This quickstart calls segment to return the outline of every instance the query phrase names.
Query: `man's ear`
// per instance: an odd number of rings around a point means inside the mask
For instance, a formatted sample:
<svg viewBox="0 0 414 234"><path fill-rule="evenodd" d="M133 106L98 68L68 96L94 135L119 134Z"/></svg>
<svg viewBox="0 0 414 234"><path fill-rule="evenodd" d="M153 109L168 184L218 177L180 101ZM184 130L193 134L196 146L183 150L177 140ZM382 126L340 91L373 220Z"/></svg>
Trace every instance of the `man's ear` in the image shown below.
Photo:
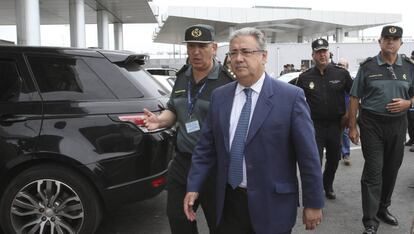
<svg viewBox="0 0 414 234"><path fill-rule="evenodd" d="M263 55L264 60L262 61L262 65L265 65L267 62L267 58L268 54L266 50L265 52L264 50Z"/></svg>

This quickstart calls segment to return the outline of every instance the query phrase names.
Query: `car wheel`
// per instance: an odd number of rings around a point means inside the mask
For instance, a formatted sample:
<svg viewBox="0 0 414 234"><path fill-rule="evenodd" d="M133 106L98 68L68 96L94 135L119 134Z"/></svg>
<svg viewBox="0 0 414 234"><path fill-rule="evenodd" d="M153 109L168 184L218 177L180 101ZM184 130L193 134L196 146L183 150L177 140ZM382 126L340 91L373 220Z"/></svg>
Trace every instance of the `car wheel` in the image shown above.
<svg viewBox="0 0 414 234"><path fill-rule="evenodd" d="M41 165L30 168L17 175L8 185L2 196L0 203L0 221L5 233L33 233L46 234L53 233L81 233L89 234L93 233L99 224L102 212L99 200L94 190L84 178L71 170L61 166L52 164Z"/></svg>

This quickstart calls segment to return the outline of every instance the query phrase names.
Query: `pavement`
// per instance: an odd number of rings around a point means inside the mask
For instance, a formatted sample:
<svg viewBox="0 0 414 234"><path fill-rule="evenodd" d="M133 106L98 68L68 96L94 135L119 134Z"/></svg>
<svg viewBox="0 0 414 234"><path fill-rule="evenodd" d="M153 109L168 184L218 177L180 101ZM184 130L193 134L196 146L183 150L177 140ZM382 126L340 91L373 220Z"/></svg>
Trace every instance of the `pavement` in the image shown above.
<svg viewBox="0 0 414 234"><path fill-rule="evenodd" d="M345 166L341 160L334 183L334 189L337 195L337 200L326 200L323 222L313 231L306 231L302 222L302 208L299 208L298 213L297 223L293 229L292 234L330 234L334 233L343 234L348 234L363 233L363 227L361 221L362 215L360 185L360 180L363 164L362 154L359 146L353 145L351 149L351 166ZM134 203L120 208L114 211L107 212L101 225L97 232L99 234L170 234L168 220L165 213L166 199L166 191L154 198L141 202ZM410 188L414 183L414 153L408 151L409 147L405 147L406 151L403 163L400 169L392 199L392 204L389 210L399 219L399 226L396 227L381 223L377 234L411 234L411 229L414 218L414 188ZM208 234L208 230L201 209L198 213L199 230L200 234Z"/></svg>

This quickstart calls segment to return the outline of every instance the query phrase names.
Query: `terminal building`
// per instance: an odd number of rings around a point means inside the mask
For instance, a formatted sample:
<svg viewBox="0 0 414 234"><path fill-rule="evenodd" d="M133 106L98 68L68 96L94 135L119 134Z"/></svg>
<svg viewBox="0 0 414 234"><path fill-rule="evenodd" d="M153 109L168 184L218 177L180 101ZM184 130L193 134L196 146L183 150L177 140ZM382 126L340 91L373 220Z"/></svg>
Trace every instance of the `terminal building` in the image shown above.
<svg viewBox="0 0 414 234"><path fill-rule="evenodd" d="M230 33L236 29L246 27L255 27L262 30L267 35L269 43L290 43L294 42L298 43L309 42L316 38L332 36L333 40L340 43L344 41L345 37L357 37L359 31L370 28L387 24L401 22L401 14L342 12L313 10L310 8L301 8L257 6L249 8L207 7L169 7L167 14L161 16L161 24L154 34L154 42L169 43L181 43L183 40L183 29L190 26L195 23L209 24L215 27L216 31L216 40L220 42L226 42Z"/></svg>
<svg viewBox="0 0 414 234"><path fill-rule="evenodd" d="M98 48L109 49L109 24L113 24L114 48L119 50L123 49L123 38L128 35L123 34L123 25L133 23L158 23L158 28L154 31L153 42L178 45L182 44L185 28L194 24L210 24L216 28L216 38L219 43L218 59L223 59L227 49L228 37L233 31L243 27L255 27L261 29L267 37L269 56L267 67L269 74L277 76L285 63L294 64L297 69L302 65L311 66L311 53L310 44L312 40L322 37L327 39L331 44L330 49L334 56L334 61L342 56L350 61L350 71L357 69L358 63L367 57L377 54L379 49L375 38L365 38L360 35L366 29L400 22L402 18L401 14L348 12L314 10L310 8L257 6L250 8L202 7L176 6L168 8L167 13L158 17L158 8L149 0L119 0L115 1L101 0L1 0L0 5L0 25L16 25L17 45L40 45L40 25L69 25L71 47L85 47L85 24L97 24L97 30ZM168 65L174 67L179 67L185 62L185 58L176 58L165 60L150 60L150 66ZM402 53L410 54L414 48L412 42L406 42L401 49Z"/></svg>
<svg viewBox="0 0 414 234"><path fill-rule="evenodd" d="M345 12L313 10L309 8L273 7L261 6L249 8L194 7L169 7L167 13L161 16L161 25L154 33L154 42L179 44L183 41L184 29L189 26L197 23L204 24L209 24L215 27L216 33L216 39L219 43L218 58L222 61L228 49L228 36L235 30L245 27L255 27L260 29L266 34L268 45L268 60L266 71L271 75L275 77L279 74L285 64L294 64L298 69L303 65L308 67L312 66L311 55L311 42L316 39L322 37L330 41L330 50L333 54L333 61L343 57L349 61L351 72L357 70L360 62L364 60L369 56L373 56L379 52L379 47L377 42L378 37L365 38L361 36L363 30L374 27L401 22L401 14L375 13ZM400 51L401 53L410 54L414 47L413 42L405 42Z"/></svg>

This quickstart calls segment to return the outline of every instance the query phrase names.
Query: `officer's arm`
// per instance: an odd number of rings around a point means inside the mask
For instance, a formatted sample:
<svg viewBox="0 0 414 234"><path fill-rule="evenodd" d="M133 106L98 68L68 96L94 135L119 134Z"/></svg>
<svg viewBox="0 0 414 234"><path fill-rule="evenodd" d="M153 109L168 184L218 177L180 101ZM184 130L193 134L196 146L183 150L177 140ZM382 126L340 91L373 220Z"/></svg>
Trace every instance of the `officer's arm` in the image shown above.
<svg viewBox="0 0 414 234"><path fill-rule="evenodd" d="M411 96L410 103L410 109L413 109L414 107L414 95L412 98Z"/></svg>
<svg viewBox="0 0 414 234"><path fill-rule="evenodd" d="M359 98L352 96L350 97L349 110L349 114L348 112L349 118L349 136L351 140L354 144L358 144L359 139L359 135L356 124L356 120L357 112L359 108Z"/></svg>

